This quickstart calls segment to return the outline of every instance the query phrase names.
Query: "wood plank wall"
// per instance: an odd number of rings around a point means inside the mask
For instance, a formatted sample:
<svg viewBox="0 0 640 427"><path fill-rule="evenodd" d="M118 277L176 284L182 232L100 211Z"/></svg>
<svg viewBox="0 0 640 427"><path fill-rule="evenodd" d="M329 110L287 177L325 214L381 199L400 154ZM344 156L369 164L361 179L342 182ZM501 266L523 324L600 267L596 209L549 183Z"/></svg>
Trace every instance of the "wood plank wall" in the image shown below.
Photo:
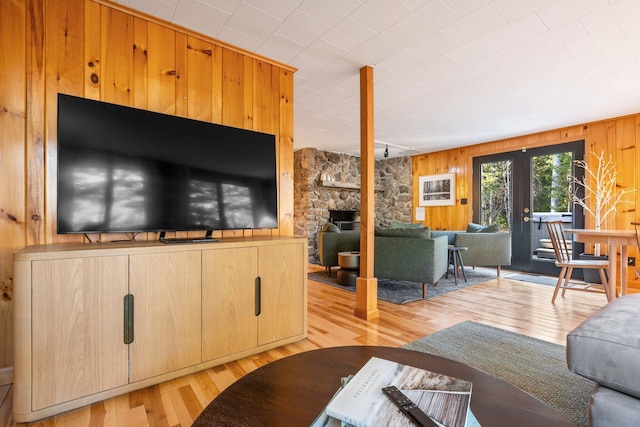
<svg viewBox="0 0 640 427"><path fill-rule="evenodd" d="M1 0L0 5L0 164L0 326L0 368L12 366L12 253L26 245L76 242L83 241L82 235L60 236L56 234L56 137L57 93L63 93L180 116L275 134L277 142L279 185L279 230L218 232L216 237L253 234L272 234L293 235L293 78L294 68L249 53L201 35L103 0ZM101 240L122 239L123 235L104 235ZM136 239L157 239L157 233L149 233Z"/></svg>
<svg viewBox="0 0 640 427"><path fill-rule="evenodd" d="M474 157L583 140L585 141L585 159L594 163L593 154L600 153L603 148L607 156L611 155L616 165L617 183L618 190L634 190L623 198L628 203L620 203L616 214L609 216L602 228L611 229L633 230L631 222L639 219L636 209L640 195L637 184L640 177L640 153L636 148L640 143L640 114L621 117L528 135L469 146L461 148L413 156L413 206L419 206L419 176L456 172L456 206L427 207L424 224L440 230L464 230L473 217L472 170ZM640 283L636 278L634 268L630 267L628 273L628 286L640 288ZM592 218L588 215L585 219L585 228L593 227ZM630 248L628 255L638 257L637 248ZM460 198L467 198L468 204L464 205L460 203ZM415 222L415 208L413 216Z"/></svg>

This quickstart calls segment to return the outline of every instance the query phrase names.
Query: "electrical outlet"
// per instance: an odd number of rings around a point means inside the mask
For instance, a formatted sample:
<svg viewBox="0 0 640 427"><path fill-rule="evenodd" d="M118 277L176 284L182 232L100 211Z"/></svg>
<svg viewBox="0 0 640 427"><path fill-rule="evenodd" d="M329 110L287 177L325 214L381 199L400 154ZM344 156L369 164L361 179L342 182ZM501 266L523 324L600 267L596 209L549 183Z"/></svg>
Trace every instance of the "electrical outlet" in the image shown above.
<svg viewBox="0 0 640 427"><path fill-rule="evenodd" d="M630 266L634 266L636 265L636 261L635 257L628 257L628 265Z"/></svg>

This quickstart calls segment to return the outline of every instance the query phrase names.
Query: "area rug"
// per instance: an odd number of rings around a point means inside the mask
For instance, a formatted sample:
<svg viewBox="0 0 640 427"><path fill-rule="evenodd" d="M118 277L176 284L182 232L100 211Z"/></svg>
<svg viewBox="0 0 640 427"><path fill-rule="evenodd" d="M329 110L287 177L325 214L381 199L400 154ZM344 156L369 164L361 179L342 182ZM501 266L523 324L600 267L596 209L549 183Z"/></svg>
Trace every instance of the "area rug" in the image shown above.
<svg viewBox="0 0 640 427"><path fill-rule="evenodd" d="M588 402L595 383L569 371L566 362L566 351L565 347L490 326L470 321L467 321L406 344L403 348L424 352L458 361L495 376L516 386L541 400L580 426L588 426Z"/></svg>
<svg viewBox="0 0 640 427"><path fill-rule="evenodd" d="M508 275L504 277L511 280L525 281L526 282L546 285L551 286L556 286L558 278L549 276L531 274L521 273L516 273Z"/></svg>
<svg viewBox="0 0 640 427"><path fill-rule="evenodd" d="M418 300L422 300L422 284L413 282L378 279L378 298L395 304L403 304ZM458 284L456 285L452 273L450 273L448 278L443 277L436 286L428 284L426 300L430 298L477 284L497 277L495 269L471 269L469 268L465 271L467 279L466 283L462 277L458 278ZM336 274L335 270L330 278L323 270L318 272L310 272L307 279L323 283L353 292L355 292L355 286L348 286L337 284Z"/></svg>

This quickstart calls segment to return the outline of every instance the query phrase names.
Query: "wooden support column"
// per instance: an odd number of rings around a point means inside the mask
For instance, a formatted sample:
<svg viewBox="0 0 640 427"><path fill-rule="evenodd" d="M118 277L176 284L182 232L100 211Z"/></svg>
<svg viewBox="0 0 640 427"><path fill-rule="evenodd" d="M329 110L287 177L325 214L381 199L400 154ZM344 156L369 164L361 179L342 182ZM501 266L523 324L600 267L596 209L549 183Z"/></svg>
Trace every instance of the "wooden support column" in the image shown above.
<svg viewBox="0 0 640 427"><path fill-rule="evenodd" d="M379 311L377 307L377 288L378 282L374 275L374 240L375 218L374 207L375 203L374 186L375 161L374 156L374 134L373 69L367 66L360 69L360 99L361 121L361 144L360 148L361 174L361 203L360 212L361 216L360 235L360 275L356 281L356 299L355 316L367 320L379 317Z"/></svg>

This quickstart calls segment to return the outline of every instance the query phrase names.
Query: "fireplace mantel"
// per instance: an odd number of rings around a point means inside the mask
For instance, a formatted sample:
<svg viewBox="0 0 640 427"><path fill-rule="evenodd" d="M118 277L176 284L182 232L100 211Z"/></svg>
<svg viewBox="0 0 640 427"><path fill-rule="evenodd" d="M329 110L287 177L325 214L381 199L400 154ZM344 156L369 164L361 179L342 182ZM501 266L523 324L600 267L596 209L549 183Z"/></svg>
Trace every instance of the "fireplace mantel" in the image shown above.
<svg viewBox="0 0 640 427"><path fill-rule="evenodd" d="M326 180L321 180L320 183L322 187L338 188L354 190L360 190L360 184L343 182L334 181ZM385 189L381 186L375 186L374 190L382 192Z"/></svg>

